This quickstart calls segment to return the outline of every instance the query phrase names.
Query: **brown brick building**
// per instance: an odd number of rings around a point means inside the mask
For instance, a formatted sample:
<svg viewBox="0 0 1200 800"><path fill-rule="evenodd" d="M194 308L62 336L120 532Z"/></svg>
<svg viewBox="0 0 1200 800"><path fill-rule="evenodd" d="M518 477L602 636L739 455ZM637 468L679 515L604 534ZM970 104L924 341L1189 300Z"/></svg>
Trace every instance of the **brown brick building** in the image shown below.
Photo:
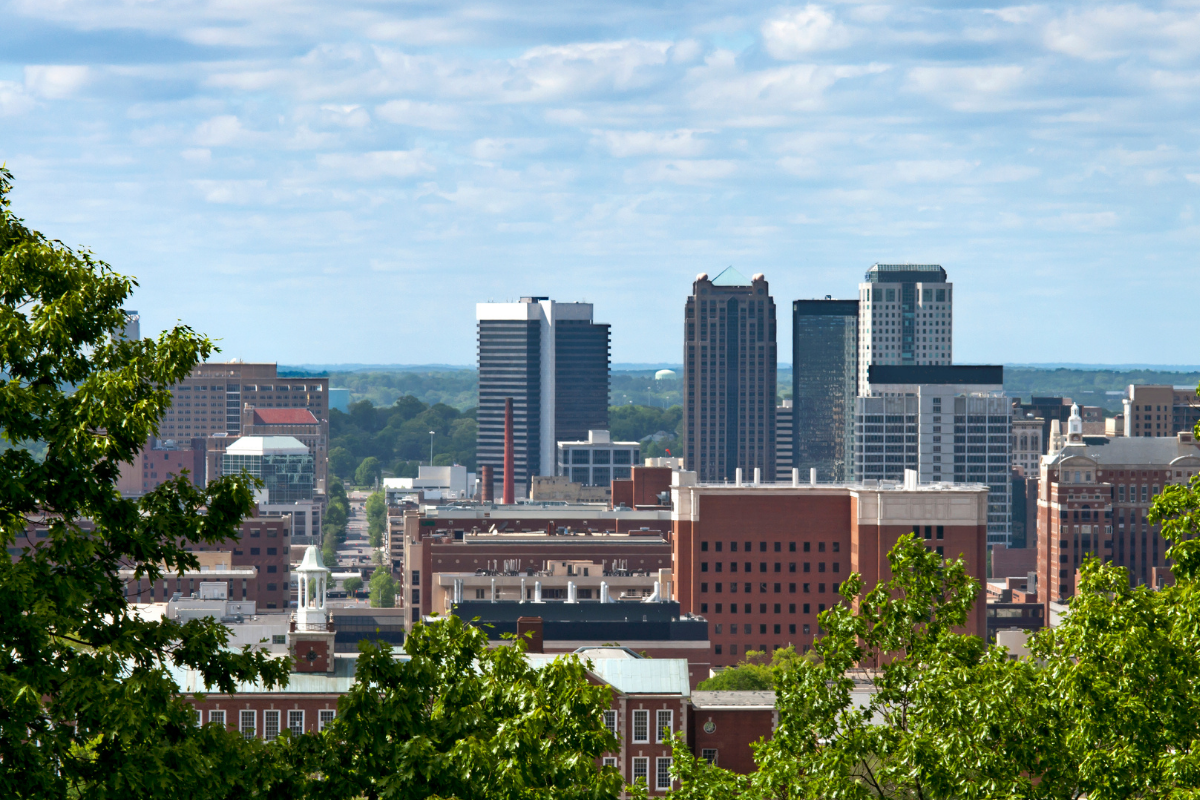
<svg viewBox="0 0 1200 800"><path fill-rule="evenodd" d="M714 665L735 665L748 650L770 650L789 645L806 652L817 633L817 614L838 601L838 586L851 572L860 572L867 587L890 577L886 554L902 534L915 532L933 549L949 558L963 557L971 574L981 582L980 594L966 632L982 636L986 632L983 587L986 566L987 486L960 484L933 484L899 488L836 485L790 486L737 486L695 483L695 473L679 473L672 491L674 532L671 539L676 580L675 595L683 612L697 613L709 620Z"/></svg>
<svg viewBox="0 0 1200 800"><path fill-rule="evenodd" d="M1069 423L1065 445L1042 461L1038 495L1038 600L1045 603L1064 601L1075 594L1078 567L1088 555L1126 567L1132 584L1151 584L1155 569L1169 566L1165 554L1167 544L1161 537L1158 526L1151 525L1147 518L1153 500L1168 483L1185 483L1200 472L1200 450L1191 432L1180 432L1172 436L1138 436L1113 438L1084 436L1074 417Z"/></svg>

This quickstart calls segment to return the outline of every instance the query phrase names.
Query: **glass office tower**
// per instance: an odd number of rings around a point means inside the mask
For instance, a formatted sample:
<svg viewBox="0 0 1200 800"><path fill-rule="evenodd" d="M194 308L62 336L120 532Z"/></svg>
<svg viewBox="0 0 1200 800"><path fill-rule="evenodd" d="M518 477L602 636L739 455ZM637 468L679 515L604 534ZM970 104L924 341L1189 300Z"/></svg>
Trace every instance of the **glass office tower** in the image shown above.
<svg viewBox="0 0 1200 800"><path fill-rule="evenodd" d="M808 480L811 468L817 468L817 480L839 482L854 480L853 436L855 400L857 393L859 304L857 300L798 300L793 302L793 463L800 471L801 480Z"/></svg>
<svg viewBox="0 0 1200 800"><path fill-rule="evenodd" d="M261 479L268 494L267 502L272 504L289 503L312 499L315 480L314 460L306 445L294 437L282 436L245 436L232 443L222 455L222 475L237 474L244 470L253 476Z"/></svg>

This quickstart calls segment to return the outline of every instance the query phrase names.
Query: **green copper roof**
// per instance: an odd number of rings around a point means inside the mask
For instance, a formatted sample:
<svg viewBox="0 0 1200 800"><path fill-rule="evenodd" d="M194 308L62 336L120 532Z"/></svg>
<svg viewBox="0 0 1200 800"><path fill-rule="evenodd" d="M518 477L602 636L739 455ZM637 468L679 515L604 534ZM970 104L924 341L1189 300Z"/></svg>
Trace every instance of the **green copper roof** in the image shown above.
<svg viewBox="0 0 1200 800"><path fill-rule="evenodd" d="M734 268L730 266L723 271L715 278L711 281L714 286L731 286L748 287L753 284L748 280Z"/></svg>

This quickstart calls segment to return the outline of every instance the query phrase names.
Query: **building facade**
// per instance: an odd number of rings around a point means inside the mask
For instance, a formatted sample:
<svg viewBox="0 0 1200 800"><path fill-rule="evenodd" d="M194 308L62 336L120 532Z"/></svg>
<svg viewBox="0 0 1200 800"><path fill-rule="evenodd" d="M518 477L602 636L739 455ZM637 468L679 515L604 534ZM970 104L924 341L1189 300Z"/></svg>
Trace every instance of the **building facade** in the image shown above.
<svg viewBox="0 0 1200 800"><path fill-rule="evenodd" d="M225 363L204 363L196 366L188 377L171 389L173 401L161 424L160 438L178 441L224 433L230 436L241 435L243 406L248 404L256 408L305 408L327 425L329 417L328 396L328 378L286 378L277 376L276 363L246 363L234 361Z"/></svg>
<svg viewBox="0 0 1200 800"><path fill-rule="evenodd" d="M858 395L867 395L868 369L871 365L948 365L952 363L953 305L953 285L948 282L945 270L940 265L875 264L868 271L859 289Z"/></svg>
<svg viewBox="0 0 1200 800"><path fill-rule="evenodd" d="M1200 420L1200 398L1193 387L1130 385L1123 400L1124 408L1125 436L1157 437L1174 435L1182 431L1192 431Z"/></svg>
<svg viewBox="0 0 1200 800"><path fill-rule="evenodd" d="M672 488L672 537L675 595L682 610L707 618L714 666L733 666L750 650L768 651L792 644L800 653L810 648L817 633L817 614L839 601L839 584L852 572L861 573L866 587L890 578L886 554L902 535L913 532L941 556L963 558L971 575L983 583L986 577L987 486L960 484L919 485L909 488L856 485L734 486L699 482L695 473L681 472ZM976 605L966 631L981 636L986 632L983 602Z"/></svg>
<svg viewBox="0 0 1200 800"><path fill-rule="evenodd" d="M876 365L869 369L868 395L858 398L855 450L856 474L860 480L902 480L905 468L918 471L920 482L984 483L990 486L988 544L1009 544L1011 536L1011 402L1003 392L1003 368L999 366L898 366Z"/></svg>
<svg viewBox="0 0 1200 800"><path fill-rule="evenodd" d="M518 495L526 497L531 476L555 474L555 443L560 439L584 439L589 429L608 430L609 348L609 325L593 322L593 305L586 303L557 303L544 297L527 297L516 303L477 303L479 388L477 464L491 466L498 482L503 476L505 398L513 398L514 478Z"/></svg>
<svg viewBox="0 0 1200 800"><path fill-rule="evenodd" d="M776 464L775 481L790 481L792 476L792 470L795 465L794 457L795 435L795 414L793 401L785 398L776 409Z"/></svg>
<svg viewBox="0 0 1200 800"><path fill-rule="evenodd" d="M587 486L597 486L610 487L612 480L624 480L630 478L632 467L640 464L640 442L613 442L608 430L589 430L581 441L558 441L557 446L557 475L569 477L572 482Z"/></svg>
<svg viewBox="0 0 1200 800"><path fill-rule="evenodd" d="M794 464L806 478L815 467L819 481L850 481L854 479L853 451L855 400L858 393L859 300L798 300L793 302L793 346Z"/></svg>
<svg viewBox="0 0 1200 800"><path fill-rule="evenodd" d="M1088 554L1128 569L1131 585L1151 585L1155 570L1170 566L1164 554L1168 544L1161 536L1159 526L1149 523L1148 514L1155 496L1169 483L1185 484L1200 471L1200 452L1192 432L1179 432L1173 436L1095 437L1083 435L1082 420L1076 409L1069 420L1065 444L1042 460L1037 509L1038 585L1039 600L1058 603L1073 596L1077 589L1077 570Z"/></svg>
<svg viewBox="0 0 1200 800"><path fill-rule="evenodd" d="M1044 454L1046 425L1043 419L1026 414L1018 416L1014 405L1014 414L1012 420L1012 436L1011 443L1013 467L1020 470L1024 476L1036 476L1039 471L1040 458Z"/></svg>
<svg viewBox="0 0 1200 800"><path fill-rule="evenodd" d="M222 454L222 475L233 475L243 471L262 480L268 503L283 504L314 499L315 473L314 460L308 448L296 438L288 436L243 436L234 441Z"/></svg>
<svg viewBox="0 0 1200 800"><path fill-rule="evenodd" d="M685 307L683 401L683 438L687 468L700 474L703 480L734 480L738 468L749 477L757 468L763 480L771 480L775 473L777 354L775 305L766 280L761 273L748 280L731 267L710 281L706 272L698 275Z"/></svg>

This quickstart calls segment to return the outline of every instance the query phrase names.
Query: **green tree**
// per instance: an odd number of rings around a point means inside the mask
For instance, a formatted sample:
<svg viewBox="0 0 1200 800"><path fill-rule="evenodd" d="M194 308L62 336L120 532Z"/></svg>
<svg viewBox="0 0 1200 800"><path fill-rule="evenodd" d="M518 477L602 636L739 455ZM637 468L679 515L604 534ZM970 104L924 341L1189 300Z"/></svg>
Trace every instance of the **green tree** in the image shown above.
<svg viewBox="0 0 1200 800"><path fill-rule="evenodd" d="M349 502L342 481L335 477L330 479L327 490L328 503L322 523L322 555L325 563L331 567L337 564L337 549L345 542L349 512Z"/></svg>
<svg viewBox="0 0 1200 800"><path fill-rule="evenodd" d="M341 477L350 477L354 474L357 464L349 450L343 446L331 447L328 453L328 466L332 474Z"/></svg>
<svg viewBox="0 0 1200 800"><path fill-rule="evenodd" d="M345 579L343 582L343 587L347 594L354 597L364 584L361 578L357 577L351 577Z"/></svg>
<svg viewBox="0 0 1200 800"><path fill-rule="evenodd" d="M395 606L395 599L397 588L397 583L391 575L389 570L385 567L380 567L375 570L370 579L370 606L378 608L390 608Z"/></svg>
<svg viewBox="0 0 1200 800"><path fill-rule="evenodd" d="M699 684L698 689L709 691L768 691L774 689L774 673L784 666L783 661L798 657L792 647L776 649L771 655L761 651L748 651L741 662L734 666L723 670Z"/></svg>
<svg viewBox="0 0 1200 800"><path fill-rule="evenodd" d="M387 526L387 504L382 492L375 492L366 500L365 507L368 522L369 542L371 547L381 547L383 536Z"/></svg>
<svg viewBox="0 0 1200 800"><path fill-rule="evenodd" d="M358 486L368 486L373 485L380 476L381 472L381 465L379 459L373 456L369 456L360 463L355 472L355 481Z"/></svg>
<svg viewBox="0 0 1200 800"><path fill-rule="evenodd" d="M485 633L452 616L432 624L416 624L404 643L405 660L394 658L388 645L361 644L355 684L339 703L339 714L329 729L330 745L319 768L331 798L553 798L565 800L616 800L622 789L621 776L612 768L597 769L595 763L601 754L619 747L604 727L602 711L612 706L611 688L589 683L586 664L573 655L533 664L525 658L524 645L490 648Z"/></svg>
<svg viewBox="0 0 1200 800"><path fill-rule="evenodd" d="M0 560L0 796L15 798L220 796L262 776L243 773L252 755L241 737L220 727L199 727L166 667L173 663L199 670L207 684L231 692L238 682L261 680L269 687L286 683L290 663L250 649L227 650L229 630L212 620L147 620L131 612L119 570L132 569L134 580L151 581L200 566L185 545L217 543L237 536L241 519L253 509L252 485L238 476L223 477L200 489L184 474L136 501L121 498L115 487L122 464L131 464L170 404L169 388L215 351L211 341L180 325L154 339L124 340L124 306L136 284L84 251L76 252L28 228L10 210L11 175L0 167L0 407L0 429L13 448L0 451L0 534L11 557ZM24 448L35 443L46 449L39 461Z"/></svg>

